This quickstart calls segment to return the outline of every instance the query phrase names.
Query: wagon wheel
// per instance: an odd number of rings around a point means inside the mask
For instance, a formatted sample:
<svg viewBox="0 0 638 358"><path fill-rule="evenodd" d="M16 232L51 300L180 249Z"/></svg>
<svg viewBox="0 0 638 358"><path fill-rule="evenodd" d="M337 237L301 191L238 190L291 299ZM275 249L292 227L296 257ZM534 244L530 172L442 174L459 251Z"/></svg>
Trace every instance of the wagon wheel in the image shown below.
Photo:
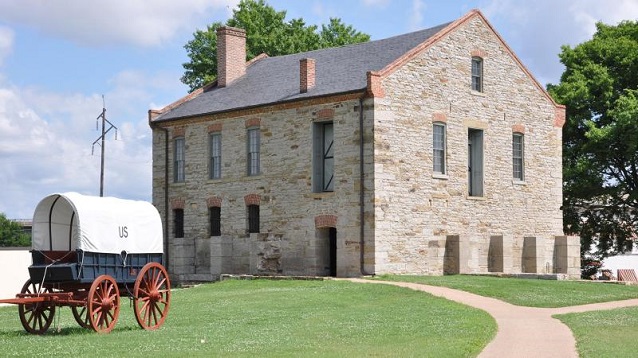
<svg viewBox="0 0 638 358"><path fill-rule="evenodd" d="M23 327L28 332L34 334L42 334L46 332L53 320L55 313L55 306L49 301L45 301L43 302L38 302L18 305L19 316ZM47 286L40 292L41 284L37 282L32 282L29 278L21 289L21 293L31 294L44 293L50 293L51 291Z"/></svg>
<svg viewBox="0 0 638 358"><path fill-rule="evenodd" d="M84 306L73 306L71 307L73 315L74 318L79 325L83 328L92 328L91 322L88 314L88 310L86 305Z"/></svg>
<svg viewBox="0 0 638 358"><path fill-rule="evenodd" d="M159 328L164 322L170 306L170 281L166 270L161 264L154 262L150 262L143 267L136 280L133 293L134 295L134 312L138 323L141 328L148 330L153 330Z"/></svg>
<svg viewBox="0 0 638 358"><path fill-rule="evenodd" d="M88 315L91 328L99 333L108 333L113 329L119 317L120 301L119 289L114 279L108 275L101 275L92 283L87 300Z"/></svg>

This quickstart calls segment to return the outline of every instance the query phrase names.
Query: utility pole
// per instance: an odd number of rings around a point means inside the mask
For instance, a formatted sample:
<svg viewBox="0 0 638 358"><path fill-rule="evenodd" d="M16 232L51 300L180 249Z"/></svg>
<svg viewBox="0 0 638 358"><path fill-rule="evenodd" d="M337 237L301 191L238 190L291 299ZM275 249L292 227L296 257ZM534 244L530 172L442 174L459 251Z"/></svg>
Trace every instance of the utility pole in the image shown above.
<svg viewBox="0 0 638 358"><path fill-rule="evenodd" d="M101 118L101 136L94 141L92 145L92 155L93 155L95 143L101 146L101 161L100 184L100 197L103 197L104 187L104 180L105 148L105 137L107 133L113 129L115 129L115 140L117 140L117 127L107 120L106 115L106 110L105 106L104 95L102 95L103 103L103 109L100 115L97 116L96 121L96 130L98 130L99 121ZM106 130L106 122L110 126ZM99 140L102 143L98 143Z"/></svg>

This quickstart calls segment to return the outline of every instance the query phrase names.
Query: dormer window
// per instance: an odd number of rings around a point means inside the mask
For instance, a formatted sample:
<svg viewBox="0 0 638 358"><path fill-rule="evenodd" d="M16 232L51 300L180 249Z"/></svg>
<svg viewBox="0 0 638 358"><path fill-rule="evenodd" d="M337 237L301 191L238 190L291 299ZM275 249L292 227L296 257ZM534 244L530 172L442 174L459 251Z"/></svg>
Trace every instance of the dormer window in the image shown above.
<svg viewBox="0 0 638 358"><path fill-rule="evenodd" d="M476 57L472 57L472 90L479 92L483 92L483 59L480 57L474 56Z"/></svg>

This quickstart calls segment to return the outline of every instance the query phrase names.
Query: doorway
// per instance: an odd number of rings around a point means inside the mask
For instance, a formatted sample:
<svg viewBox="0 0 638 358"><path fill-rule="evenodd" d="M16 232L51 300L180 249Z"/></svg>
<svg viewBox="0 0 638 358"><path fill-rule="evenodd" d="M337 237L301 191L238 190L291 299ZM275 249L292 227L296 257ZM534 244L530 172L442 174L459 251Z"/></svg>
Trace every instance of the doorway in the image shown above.
<svg viewBox="0 0 638 358"><path fill-rule="evenodd" d="M337 275L337 232L336 228L329 228L329 266L329 276L334 277L338 276Z"/></svg>

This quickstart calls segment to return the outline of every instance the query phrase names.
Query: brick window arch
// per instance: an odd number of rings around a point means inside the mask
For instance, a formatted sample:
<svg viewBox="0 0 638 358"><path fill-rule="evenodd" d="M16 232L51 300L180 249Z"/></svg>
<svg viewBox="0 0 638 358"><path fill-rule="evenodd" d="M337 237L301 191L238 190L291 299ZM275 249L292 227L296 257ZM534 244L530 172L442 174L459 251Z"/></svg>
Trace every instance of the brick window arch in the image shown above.
<svg viewBox="0 0 638 358"><path fill-rule="evenodd" d="M337 222L337 216L333 215L320 215L315 217L315 226L317 229L324 228L336 228Z"/></svg>

